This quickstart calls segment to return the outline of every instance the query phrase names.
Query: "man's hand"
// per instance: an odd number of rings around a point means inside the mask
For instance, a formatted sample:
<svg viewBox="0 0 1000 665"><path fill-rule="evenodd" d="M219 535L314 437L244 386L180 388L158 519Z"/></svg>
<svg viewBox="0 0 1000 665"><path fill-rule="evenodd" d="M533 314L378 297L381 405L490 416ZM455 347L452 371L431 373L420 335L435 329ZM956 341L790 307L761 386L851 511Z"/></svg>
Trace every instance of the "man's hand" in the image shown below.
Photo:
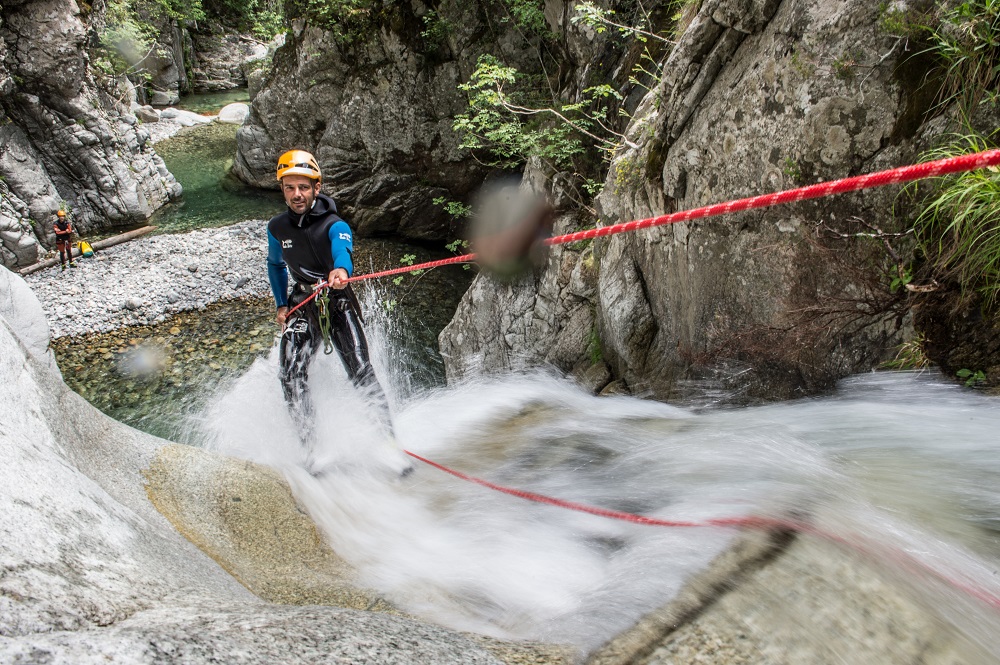
<svg viewBox="0 0 1000 665"><path fill-rule="evenodd" d="M336 268L329 273L328 283L331 287L337 289L342 289L346 287L348 283L349 276L346 270L342 268Z"/></svg>
<svg viewBox="0 0 1000 665"><path fill-rule="evenodd" d="M288 306L277 307L276 317L276 321L283 331L284 329L288 313Z"/></svg>

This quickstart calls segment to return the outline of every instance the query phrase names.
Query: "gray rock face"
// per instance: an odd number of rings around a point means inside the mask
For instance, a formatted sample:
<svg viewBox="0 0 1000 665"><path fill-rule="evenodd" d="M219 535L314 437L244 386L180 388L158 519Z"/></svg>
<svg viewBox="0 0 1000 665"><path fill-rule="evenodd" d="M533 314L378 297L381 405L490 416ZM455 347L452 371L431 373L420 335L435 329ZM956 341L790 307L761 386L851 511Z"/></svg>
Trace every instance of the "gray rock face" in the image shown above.
<svg viewBox="0 0 1000 665"><path fill-rule="evenodd" d="M412 33L412 25L422 25L419 15L396 16L367 35L364 41L347 46L339 45L331 34L299 24L275 56L273 67L260 75L267 81L251 81L251 92L262 86L252 99L252 115L237 134L238 150L233 173L255 186L275 188L274 172L277 156L292 148L307 149L316 155L325 175L325 191L333 195L355 225L359 235L394 233L417 239L452 239L459 234L442 208L431 202L436 197L463 198L481 182L486 170L459 147L460 139L451 129L453 117L464 109L467 100L457 88L474 69L478 54L494 50L502 43L506 57L529 72L538 67L527 47L519 45L509 24L496 23L489 27L478 3L444 5L438 9L451 27L446 43L432 48ZM409 12L409 8L398 3L392 11Z"/></svg>
<svg viewBox="0 0 1000 665"><path fill-rule="evenodd" d="M204 21L199 24L197 31L191 33L193 49L193 89L197 92L205 92L227 90L247 86L247 78L244 62L258 53L261 45L248 37L234 33L214 22Z"/></svg>
<svg viewBox="0 0 1000 665"><path fill-rule="evenodd" d="M551 247L545 266L533 274L523 275L513 281L484 273L476 278L458 306L455 316L438 338L449 381L478 373L524 369L543 363L577 375L597 391L608 382L606 378L585 380L584 376L596 365L604 365L592 357L596 321L595 316L597 268L591 245L581 249L562 246ZM565 211L557 217L554 234L571 233L589 220L578 213ZM526 172L522 188L537 191L550 188L536 161Z"/></svg>
<svg viewBox="0 0 1000 665"><path fill-rule="evenodd" d="M629 135L641 148L623 153L614 163L599 204L609 223L652 216L912 162L915 150L896 132L906 102L893 78L894 59L882 60L898 40L878 30L878 9L870 3L846 0L837 3L716 0L704 3L666 63L656 110L633 124ZM613 237L602 247L599 283L600 324L608 358L617 373L633 385L665 397L684 368L730 360L747 363L756 370L738 381L743 388L765 383L781 397L825 387L838 377L871 368L897 339L889 316L865 309L866 287L862 276L846 272L845 264L864 265L863 248L846 242L834 247L810 241L824 226L841 230L852 215L889 229L894 191L878 190ZM872 65L852 71L837 67L849 52L854 62Z"/></svg>
<svg viewBox="0 0 1000 665"><path fill-rule="evenodd" d="M150 77L147 85L150 95L149 103L156 107L168 106L178 103L181 95L192 91L192 85L187 73L186 62L190 61L193 48L190 33L174 19L163 17L152 20L157 32L156 42L153 47L137 64L137 68L147 71Z"/></svg>
<svg viewBox="0 0 1000 665"><path fill-rule="evenodd" d="M35 262L39 255L39 242L27 205L13 195L5 182L0 181L0 265L28 265Z"/></svg>
<svg viewBox="0 0 1000 665"><path fill-rule="evenodd" d="M136 71L148 74L148 79L143 80L139 93L144 102L156 107L164 107L178 104L181 95L193 92L211 92L247 86L246 60L259 54L262 45L249 37L235 33L214 21L209 20L187 25L165 15L160 17L146 16L156 32L154 47L135 62Z"/></svg>
<svg viewBox="0 0 1000 665"><path fill-rule="evenodd" d="M663 66L662 80L633 115L626 147L614 159L597 206L602 226L911 163L915 160L914 123L907 120L911 94L893 78L902 52L897 38L881 31L877 6L858 0L777 2L773 0L706 0L698 9ZM897 190L886 189L625 234L598 241L594 251L598 266L596 314L602 357L631 388L662 398L676 397L682 378L712 378L748 396L790 397L830 386L836 378L873 367L898 340L896 320L875 307L869 280L878 277L857 267L876 263L862 243L822 240L824 228L848 234L847 219L856 217L883 229L892 228L891 207ZM532 302L533 284L497 309L471 314L471 298L461 306L456 320L486 322L498 316L512 319L505 329L525 329L523 352L536 359L552 344L547 330L529 325L533 307L514 304ZM441 338L453 354L446 362L458 374L466 353L493 359L504 355L498 337L489 343L501 349L487 352L455 343L457 332L468 338L468 330L458 323ZM488 360L485 367L504 366L501 360ZM551 263L547 272L566 271Z"/></svg>
<svg viewBox="0 0 1000 665"><path fill-rule="evenodd" d="M81 231L141 221L181 190L149 144L149 134L126 109L96 85L87 69L84 47L86 35L76 3L65 0L48 0L29 3L5 3L0 14L0 37L3 45L0 81L18 80L18 85L0 84L0 121L4 150L0 158L0 174L13 198L0 215L0 224L5 230L3 260L9 266L30 264L48 240L53 214L62 205L71 210L75 226ZM34 256L24 221L34 221ZM22 230L17 240L12 240L15 224Z"/></svg>

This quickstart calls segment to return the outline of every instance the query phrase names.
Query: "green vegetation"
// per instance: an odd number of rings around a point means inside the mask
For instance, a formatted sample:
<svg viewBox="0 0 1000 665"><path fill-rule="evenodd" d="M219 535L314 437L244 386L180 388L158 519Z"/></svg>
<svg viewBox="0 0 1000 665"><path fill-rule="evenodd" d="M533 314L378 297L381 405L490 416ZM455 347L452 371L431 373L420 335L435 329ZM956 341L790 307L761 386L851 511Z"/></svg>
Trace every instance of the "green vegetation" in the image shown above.
<svg viewBox="0 0 1000 665"><path fill-rule="evenodd" d="M458 219L470 217L472 213L471 206L464 204L459 201L448 199L444 197L437 197L432 200L433 204L441 207L454 219Z"/></svg>
<svg viewBox="0 0 1000 665"><path fill-rule="evenodd" d="M785 157L782 173L794 183L799 184L803 183L803 178L801 168L796 160L791 157Z"/></svg>
<svg viewBox="0 0 1000 665"><path fill-rule="evenodd" d="M284 0L285 15L288 19L302 17L314 25L330 32L341 45L348 45L356 42L367 36L383 8L383 4L372 0Z"/></svg>
<svg viewBox="0 0 1000 665"><path fill-rule="evenodd" d="M447 19L443 17L435 10L429 10L421 17L424 27L420 34L421 37L429 47L436 48L447 43L447 37L453 31L454 27Z"/></svg>
<svg viewBox="0 0 1000 665"><path fill-rule="evenodd" d="M417 255L406 253L399 261L400 264L408 266L413 266ZM400 285L404 278L403 274L393 278L393 284ZM410 272L409 275L418 276L426 272L422 269L418 269Z"/></svg>
<svg viewBox="0 0 1000 665"><path fill-rule="evenodd" d="M140 74L134 67L151 49L156 37L156 31L149 23L140 18L138 3L133 0L110 0L106 7L106 26L99 36L99 44L91 53L91 61L95 71L99 75L114 77L125 74Z"/></svg>
<svg viewBox="0 0 1000 665"><path fill-rule="evenodd" d="M500 0L499 4L507 15L501 20L505 22L511 22L526 34L538 36L548 39L555 37L549 29L544 13L544 3L537 0Z"/></svg>
<svg viewBox="0 0 1000 665"><path fill-rule="evenodd" d="M965 368L957 370L956 375L957 377L965 380L965 387L974 387L986 381L985 373L981 370L973 371Z"/></svg>
<svg viewBox="0 0 1000 665"><path fill-rule="evenodd" d="M952 0L899 11L885 2L881 8L881 24L883 29L915 43L920 55L934 63L927 79L937 81L940 89L931 112L948 112L956 130L939 146L920 156L926 161L982 151L996 147L998 133L991 127L988 135L979 130L976 119L985 110L997 111L997 86L1000 82L1000 0ZM909 265L902 265L897 277L892 278L890 290L908 287L916 275L926 284L958 284L964 299L979 298L985 314L995 314L1000 301L1000 171L993 168L946 176L912 184L905 190L917 204L912 231L917 244L915 260Z"/></svg>
<svg viewBox="0 0 1000 665"><path fill-rule="evenodd" d="M997 103L997 86L1000 81L1000 0L969 0L958 2L939 2L921 11L911 8L897 9L886 1L880 6L882 27L887 31L923 46L919 53L933 57L942 80L939 104L943 105L956 100L967 113L974 112L981 102Z"/></svg>
<svg viewBox="0 0 1000 665"><path fill-rule="evenodd" d="M140 84L150 76L141 67L141 61L155 48L162 22L171 20L186 24L195 24L206 19L215 19L236 29L252 32L259 39L268 40L283 29L282 0L107 0L104 25L98 36L98 45L91 50L91 61L97 76L108 78L127 75Z"/></svg>
<svg viewBox="0 0 1000 665"><path fill-rule="evenodd" d="M224 23L240 30L249 32L262 41L269 41L277 34L284 30L285 25L282 0L200 0L207 17L217 19Z"/></svg>
<svg viewBox="0 0 1000 665"><path fill-rule="evenodd" d="M458 239L446 244L445 248L452 253L457 255L460 251L464 253L469 249L469 241L462 239ZM462 267L467 270L470 266L466 264Z"/></svg>
<svg viewBox="0 0 1000 665"><path fill-rule="evenodd" d="M802 77L806 79L812 78L815 72L817 67L814 61L796 46L791 53L790 62L792 67Z"/></svg>
<svg viewBox="0 0 1000 665"><path fill-rule="evenodd" d="M946 13L941 27L930 34L932 52L939 58L945 69L945 80L943 88L943 101L957 100L970 112L985 99L996 104L996 88L1000 80L1000 0L972 0L960 4Z"/></svg>
<svg viewBox="0 0 1000 665"><path fill-rule="evenodd" d="M911 283L913 279L912 268L904 266L902 269L897 271L897 275L890 281L890 292L895 294L902 288Z"/></svg>
<svg viewBox="0 0 1000 665"><path fill-rule="evenodd" d="M463 137L462 147L476 150L484 149L489 156L482 159L493 165L509 168L519 165L534 155L549 159L561 167L569 166L573 156L582 153L584 149L579 139L573 135L573 121L552 108L545 106L530 78L523 75L515 68L506 66L495 56L483 55L479 59L477 68L468 82L458 87L469 95L469 112L457 115L453 126ZM564 122L556 126L545 125L537 121L537 116L551 113L559 116Z"/></svg>
<svg viewBox="0 0 1000 665"><path fill-rule="evenodd" d="M592 365L595 365L603 361L603 353L599 333L596 324L591 327L588 339L588 355Z"/></svg>
<svg viewBox="0 0 1000 665"><path fill-rule="evenodd" d="M857 54L846 52L832 62L835 77L845 81L852 81L856 75L856 69L863 58Z"/></svg>
<svg viewBox="0 0 1000 665"><path fill-rule="evenodd" d="M918 334L915 338L900 345L896 355L893 360L883 363L882 368L887 369L908 370L923 369L929 366L930 362L924 351L925 338L922 334Z"/></svg>
<svg viewBox="0 0 1000 665"><path fill-rule="evenodd" d="M958 281L964 293L979 293L988 309L996 308L1000 291L1000 169L993 167L937 178L912 189L921 196L922 208L914 225L915 235L922 253L931 266L936 279ZM993 142L974 134L953 137L952 141L923 155L925 161L986 150L996 146Z"/></svg>
<svg viewBox="0 0 1000 665"><path fill-rule="evenodd" d="M616 194L623 194L641 185L644 172L642 164L636 159L628 157L624 157L616 161L614 168L614 190Z"/></svg>
<svg viewBox="0 0 1000 665"><path fill-rule="evenodd" d="M622 130L629 119L625 112L623 91L630 85L648 89L660 76L660 63L672 44L669 37L650 27L654 22L639 3L619 3L629 8L628 18L620 17L615 10L598 7L594 2L581 2L574 7L573 22L585 24L598 33L622 40L624 48L634 50L637 62L627 83L612 84L603 79L598 84L580 89L567 99L554 92L557 85L546 72L546 40L548 34L541 3L533 0L501 0L510 17L523 31L537 38L542 74L525 74L495 55L483 55L469 80L459 87L468 95L468 111L457 115L453 127L463 138L462 146L473 150L478 159L488 164L505 168L517 168L532 157L540 158L557 170L574 171L579 177L580 189L590 197L597 193L611 161L626 143ZM678 0L671 4L674 26L692 0Z"/></svg>

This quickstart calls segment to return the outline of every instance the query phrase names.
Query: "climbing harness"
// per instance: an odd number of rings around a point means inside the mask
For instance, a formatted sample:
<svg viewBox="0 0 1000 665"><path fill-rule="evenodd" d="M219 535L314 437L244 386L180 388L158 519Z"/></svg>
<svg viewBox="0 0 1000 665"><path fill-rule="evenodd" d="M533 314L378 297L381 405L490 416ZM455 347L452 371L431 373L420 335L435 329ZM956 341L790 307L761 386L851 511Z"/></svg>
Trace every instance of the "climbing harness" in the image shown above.
<svg viewBox="0 0 1000 665"><path fill-rule="evenodd" d="M316 302L318 314L319 327L324 345L324 354L329 355L333 353L334 349L334 345L332 339L331 326L329 287L318 285L314 289L314 293L313 297L316 297ZM317 298L315 295L317 292L321 294Z"/></svg>

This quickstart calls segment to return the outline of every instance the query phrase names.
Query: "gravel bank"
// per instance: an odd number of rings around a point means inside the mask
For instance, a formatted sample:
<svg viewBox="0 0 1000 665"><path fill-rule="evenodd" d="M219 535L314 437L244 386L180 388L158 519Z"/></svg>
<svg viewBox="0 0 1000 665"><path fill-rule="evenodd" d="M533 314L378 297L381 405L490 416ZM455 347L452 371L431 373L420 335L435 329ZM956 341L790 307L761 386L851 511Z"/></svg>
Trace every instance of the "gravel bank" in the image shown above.
<svg viewBox="0 0 1000 665"><path fill-rule="evenodd" d="M183 234L148 236L99 251L93 257L76 259L76 267L63 272L58 265L27 276L26 281L43 305L53 338L108 331L124 326L157 324L177 312L202 308L216 301L244 296L270 296L266 270L266 220L251 220L222 228L205 229Z"/></svg>

